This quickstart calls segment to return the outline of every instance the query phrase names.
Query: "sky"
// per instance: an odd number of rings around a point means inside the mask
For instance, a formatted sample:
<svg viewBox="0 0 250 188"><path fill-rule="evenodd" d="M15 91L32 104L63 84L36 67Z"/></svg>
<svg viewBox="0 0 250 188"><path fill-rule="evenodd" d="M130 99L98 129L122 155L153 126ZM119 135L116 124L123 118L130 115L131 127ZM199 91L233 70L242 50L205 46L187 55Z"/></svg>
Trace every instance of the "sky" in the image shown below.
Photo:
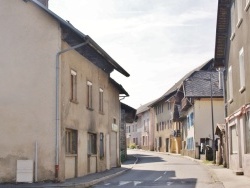
<svg viewBox="0 0 250 188"><path fill-rule="evenodd" d="M116 71L111 73L111 77L124 87L130 96L120 101L136 109L142 105L154 100L160 97L187 73L202 64L214 57L216 27L217 7L218 3L217 0L49 0L49 8L65 20L67 20L83 33L90 36L100 46L119 64L130 74L130 78L125 76Z"/></svg>

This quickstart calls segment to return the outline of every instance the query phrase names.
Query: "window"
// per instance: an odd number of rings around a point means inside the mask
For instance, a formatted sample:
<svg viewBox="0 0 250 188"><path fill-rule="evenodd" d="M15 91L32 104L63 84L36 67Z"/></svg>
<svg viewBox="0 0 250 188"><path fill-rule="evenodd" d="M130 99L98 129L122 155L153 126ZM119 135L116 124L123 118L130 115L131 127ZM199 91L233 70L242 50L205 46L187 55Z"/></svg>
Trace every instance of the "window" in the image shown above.
<svg viewBox="0 0 250 188"><path fill-rule="evenodd" d="M157 122L156 127L156 131L159 131L158 124Z"/></svg>
<svg viewBox="0 0 250 188"><path fill-rule="evenodd" d="M190 126L193 126L194 124L194 116L193 111L190 115Z"/></svg>
<svg viewBox="0 0 250 188"><path fill-rule="evenodd" d="M233 154L237 154L238 152L238 134L236 125L232 125L234 126L231 126L231 153Z"/></svg>
<svg viewBox="0 0 250 188"><path fill-rule="evenodd" d="M100 88L99 91L99 112L103 113L103 89Z"/></svg>
<svg viewBox="0 0 250 188"><path fill-rule="evenodd" d="M92 83L88 81L87 84L87 107L90 109L92 109Z"/></svg>
<svg viewBox="0 0 250 188"><path fill-rule="evenodd" d="M238 0L234 1L237 2L237 6L236 4L237 8L237 27L241 27L240 26L243 20L242 15L242 10L243 12L242 7L242 0Z"/></svg>
<svg viewBox="0 0 250 188"><path fill-rule="evenodd" d="M77 100L77 73L75 71L71 70L71 84L70 82L71 86L70 88L71 90L71 95L70 93L71 97L70 98L71 102L76 102Z"/></svg>
<svg viewBox="0 0 250 188"><path fill-rule="evenodd" d="M89 155L93 155L97 154L97 150L96 139L96 134L88 133L88 153Z"/></svg>
<svg viewBox="0 0 250 188"><path fill-rule="evenodd" d="M171 103L169 102L167 103L168 109L169 110L171 110Z"/></svg>
<svg viewBox="0 0 250 188"><path fill-rule="evenodd" d="M77 154L77 131L75 130L70 129L66 129L65 138L65 146L66 146L65 150L66 154Z"/></svg>
<svg viewBox="0 0 250 188"><path fill-rule="evenodd" d="M193 150L194 148L194 144L193 146L194 141L193 137L189 137L191 138L187 138L187 149L189 150Z"/></svg>
<svg viewBox="0 0 250 188"><path fill-rule="evenodd" d="M244 57L244 50L242 47L241 50L239 52L239 61L240 77L240 90L238 90L242 93L245 89L245 72Z"/></svg>
<svg viewBox="0 0 250 188"><path fill-rule="evenodd" d="M248 112L247 111L246 116L245 120L246 118L245 127L245 135L246 141L245 139L246 147L246 153L248 153L249 155L250 151L250 112Z"/></svg>
<svg viewBox="0 0 250 188"><path fill-rule="evenodd" d="M228 77L229 83L229 102L228 100L229 103L233 102L233 82L232 71L232 67L230 66L228 70L228 75L229 79Z"/></svg>
<svg viewBox="0 0 250 188"><path fill-rule="evenodd" d="M189 128L194 125L194 117L193 112L191 113L187 116L187 120L188 128Z"/></svg>
<svg viewBox="0 0 250 188"><path fill-rule="evenodd" d="M236 26L235 19L235 0L232 0L231 11L231 35L230 40L233 40L235 35L235 24Z"/></svg>

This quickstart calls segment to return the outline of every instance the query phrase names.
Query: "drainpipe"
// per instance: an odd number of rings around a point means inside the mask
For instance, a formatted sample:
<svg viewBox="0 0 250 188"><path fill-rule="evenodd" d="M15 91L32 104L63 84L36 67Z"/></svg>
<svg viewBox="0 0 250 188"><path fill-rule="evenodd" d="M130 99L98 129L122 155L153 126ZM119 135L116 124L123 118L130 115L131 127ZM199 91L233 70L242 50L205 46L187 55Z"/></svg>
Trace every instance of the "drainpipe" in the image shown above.
<svg viewBox="0 0 250 188"><path fill-rule="evenodd" d="M60 112L59 105L59 85L60 81L59 77L60 63L59 59L60 55L66 52L76 49L85 45L89 42L88 41L87 39L85 42L74 46L67 49L65 49L61 51L56 54L56 151L55 168L55 179L58 180L59 168L59 144L60 140L59 136L60 128L60 115L59 110Z"/></svg>

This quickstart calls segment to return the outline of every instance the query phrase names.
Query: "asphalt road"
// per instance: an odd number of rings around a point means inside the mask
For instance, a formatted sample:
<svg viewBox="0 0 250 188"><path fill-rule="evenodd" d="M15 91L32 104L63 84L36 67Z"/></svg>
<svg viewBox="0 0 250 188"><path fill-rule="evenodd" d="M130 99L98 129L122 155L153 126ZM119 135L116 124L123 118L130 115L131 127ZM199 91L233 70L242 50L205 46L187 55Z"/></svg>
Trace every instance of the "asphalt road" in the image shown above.
<svg viewBox="0 0 250 188"><path fill-rule="evenodd" d="M109 179L94 186L94 188L102 188L119 187L123 188L140 187L152 187L158 188L162 187L173 188L223 188L222 184L214 181L210 173L206 167L202 165L195 161L176 155L169 155L161 153L153 152L149 152L138 150L129 150L128 153L138 157L138 161L136 165L130 170L123 174L112 179Z"/></svg>

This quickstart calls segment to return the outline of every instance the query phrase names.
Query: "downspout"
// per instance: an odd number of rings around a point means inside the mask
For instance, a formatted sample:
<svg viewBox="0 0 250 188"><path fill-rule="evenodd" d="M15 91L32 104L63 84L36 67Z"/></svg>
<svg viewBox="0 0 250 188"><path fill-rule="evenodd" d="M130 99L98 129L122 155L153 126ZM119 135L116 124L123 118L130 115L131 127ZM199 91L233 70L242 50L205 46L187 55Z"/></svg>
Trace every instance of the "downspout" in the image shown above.
<svg viewBox="0 0 250 188"><path fill-rule="evenodd" d="M59 110L60 112L59 105L59 87L60 81L59 77L60 63L59 59L60 55L66 52L76 49L85 45L89 42L88 41L87 39L85 42L74 46L63 50L58 52L56 55L56 151L55 168L55 179L58 180L59 168L59 150L60 136L59 131L60 133L60 115Z"/></svg>

